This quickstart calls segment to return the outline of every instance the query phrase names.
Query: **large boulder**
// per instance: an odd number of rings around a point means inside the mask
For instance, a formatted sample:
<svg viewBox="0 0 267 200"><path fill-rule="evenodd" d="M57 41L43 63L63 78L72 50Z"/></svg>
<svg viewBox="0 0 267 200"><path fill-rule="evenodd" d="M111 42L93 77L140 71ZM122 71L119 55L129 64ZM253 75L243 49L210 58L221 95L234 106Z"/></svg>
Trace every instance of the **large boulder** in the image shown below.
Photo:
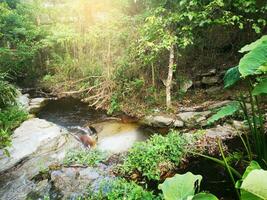
<svg viewBox="0 0 267 200"><path fill-rule="evenodd" d="M29 193L39 187L39 184L32 179L42 171L46 169L51 165L55 163L61 163L67 151L74 149L82 148L82 145L64 130L60 127L52 123L41 119L35 118L26 121L17 129L16 129L12 138L12 146L8 150L10 153L10 157L6 157L2 151L0 158L0 199L11 200L16 200L25 199Z"/></svg>

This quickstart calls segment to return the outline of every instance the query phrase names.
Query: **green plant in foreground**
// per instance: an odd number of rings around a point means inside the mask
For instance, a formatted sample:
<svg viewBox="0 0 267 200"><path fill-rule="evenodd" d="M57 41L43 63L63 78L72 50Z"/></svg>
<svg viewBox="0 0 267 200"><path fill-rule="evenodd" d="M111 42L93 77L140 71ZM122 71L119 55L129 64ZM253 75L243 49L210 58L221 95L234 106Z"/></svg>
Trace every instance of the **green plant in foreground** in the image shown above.
<svg viewBox="0 0 267 200"><path fill-rule="evenodd" d="M120 178L115 178L117 179L104 180L101 182L98 191L90 191L89 189L88 194L86 200L101 200L103 199L110 200L160 200L161 198L156 196L151 192L146 191L140 186L133 182L129 182L124 179Z"/></svg>
<svg viewBox="0 0 267 200"><path fill-rule="evenodd" d="M161 175L170 171L180 164L181 160L186 156L186 152L189 145L187 144L191 143L194 138L191 138L185 134L183 135L175 131L171 131L168 135L164 136L160 135L153 135L148 141L142 142L137 143L131 148L122 165L119 166L119 170L122 174L127 175L137 172L150 180L160 180Z"/></svg>
<svg viewBox="0 0 267 200"><path fill-rule="evenodd" d="M163 191L163 195L165 200L214 200L218 200L217 197L211 194L202 192L198 194L198 192L202 178L202 176L200 175L195 175L190 172L186 172L188 173L182 175L178 174L171 178L167 178L164 182L164 183L159 185L159 189ZM197 190L197 195L196 193Z"/></svg>
<svg viewBox="0 0 267 200"><path fill-rule="evenodd" d="M64 159L64 164L66 165L79 164L89 166L95 166L106 159L107 158L107 154L106 153L96 149L92 149L90 150L72 150L68 152L67 153Z"/></svg>
<svg viewBox="0 0 267 200"><path fill-rule="evenodd" d="M267 94L267 76L266 78L267 68L266 64L267 62L267 36L263 36L263 37L256 41L244 47L240 50L240 53L247 53L239 60L239 65L228 70L224 78L224 84L226 89L235 85L239 82L243 82L246 88L242 90L236 95L238 101L233 103L227 107L222 109L216 114L209 119L209 122L212 123L217 120L228 115L231 115L237 111L241 109L244 117L248 125L250 132L249 134L244 134L245 139L241 136L240 136L248 154L248 157L250 161L254 158L262 164L266 164L267 160L267 137L265 133L264 122L263 110L261 104L261 97Z"/></svg>

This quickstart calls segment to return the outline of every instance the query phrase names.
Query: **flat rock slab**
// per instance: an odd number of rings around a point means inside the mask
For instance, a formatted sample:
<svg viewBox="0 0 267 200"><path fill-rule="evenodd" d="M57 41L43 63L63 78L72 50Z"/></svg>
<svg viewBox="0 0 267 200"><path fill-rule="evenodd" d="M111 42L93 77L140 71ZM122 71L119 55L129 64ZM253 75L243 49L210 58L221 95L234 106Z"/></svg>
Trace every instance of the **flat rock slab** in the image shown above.
<svg viewBox="0 0 267 200"><path fill-rule="evenodd" d="M60 127L43 119L34 118L28 120L21 124L21 126L15 130L12 136L12 146L8 150L10 154L10 157L6 157L0 150L0 173L14 166L21 161L37 151L41 146L50 142L55 138L65 133Z"/></svg>

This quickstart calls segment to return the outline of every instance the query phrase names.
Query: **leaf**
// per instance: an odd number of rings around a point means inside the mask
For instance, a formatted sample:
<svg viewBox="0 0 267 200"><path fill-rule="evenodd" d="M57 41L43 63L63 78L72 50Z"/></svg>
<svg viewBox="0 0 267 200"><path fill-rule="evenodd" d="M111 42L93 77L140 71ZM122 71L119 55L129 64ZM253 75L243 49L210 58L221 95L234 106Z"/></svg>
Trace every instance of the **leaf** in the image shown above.
<svg viewBox="0 0 267 200"><path fill-rule="evenodd" d="M231 87L232 86L241 79L241 74L240 74L238 66L231 68L228 70L227 71L224 77L224 87L227 88Z"/></svg>
<svg viewBox="0 0 267 200"><path fill-rule="evenodd" d="M255 87L252 92L252 93L254 96L262 94L267 94L267 78L265 78L261 80Z"/></svg>
<svg viewBox="0 0 267 200"><path fill-rule="evenodd" d="M201 193L200 193L194 196L192 200L218 200L218 199L215 195L208 193L203 193L205 192Z"/></svg>
<svg viewBox="0 0 267 200"><path fill-rule="evenodd" d="M251 171L244 180L240 188L241 190L241 199L244 200L266 200L267 198L267 171L265 170L259 169L255 169Z"/></svg>
<svg viewBox="0 0 267 200"><path fill-rule="evenodd" d="M159 189L163 191L164 199L167 200L186 200L188 197L193 196L194 196L195 192L195 183L197 182L199 188L202 177L201 175L195 175L190 172L186 172L188 173L182 175L178 174L171 178L167 178L164 182L164 183L159 185Z"/></svg>
<svg viewBox="0 0 267 200"><path fill-rule="evenodd" d="M256 169L261 169L260 165L255 161L251 161L250 165L246 168L246 170L243 175L241 180L237 181L235 187L238 189L240 189L241 186L243 181L248 175L250 172Z"/></svg>
<svg viewBox="0 0 267 200"><path fill-rule="evenodd" d="M219 111L215 114L210 117L207 121L207 122L209 125L212 124L217 121L227 116L233 115L233 114L239 110L240 110L240 107L239 102L236 101L231 103L230 104L219 109Z"/></svg>
<svg viewBox="0 0 267 200"><path fill-rule="evenodd" d="M262 42L267 41L267 35L262 36L260 39L259 39L254 42L252 42L252 43L245 46L238 51L241 53L243 53L248 52L254 49L259 46Z"/></svg>
<svg viewBox="0 0 267 200"><path fill-rule="evenodd" d="M259 70L259 68L263 66L266 62L267 64L267 41L264 41L248 53L243 57L241 59L239 63L239 70L242 76L245 77L249 75L254 75L258 73L260 73Z"/></svg>

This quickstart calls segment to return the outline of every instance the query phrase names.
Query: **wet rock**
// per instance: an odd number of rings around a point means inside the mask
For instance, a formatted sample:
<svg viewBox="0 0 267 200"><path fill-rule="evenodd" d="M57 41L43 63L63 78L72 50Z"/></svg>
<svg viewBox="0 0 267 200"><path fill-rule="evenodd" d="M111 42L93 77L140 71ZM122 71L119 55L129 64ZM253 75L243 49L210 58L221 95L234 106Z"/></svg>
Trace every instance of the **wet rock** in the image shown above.
<svg viewBox="0 0 267 200"><path fill-rule="evenodd" d="M69 167L71 168L62 168L61 170L53 171L51 174L51 181L52 179L54 186L64 195L63 199L69 199L76 198L81 195L85 192L88 185L96 180L102 178L100 174L96 169L88 167L89 168L75 168Z"/></svg>
<svg viewBox="0 0 267 200"><path fill-rule="evenodd" d="M203 84L208 85L213 85L218 84L220 80L219 77L215 76L208 77L207 75L207 77L203 77L201 81Z"/></svg>
<svg viewBox="0 0 267 200"><path fill-rule="evenodd" d="M35 114L41 110L41 108L42 108L47 104L49 99L47 98L33 98L35 99L31 99L29 103L28 110L29 113L31 114Z"/></svg>

